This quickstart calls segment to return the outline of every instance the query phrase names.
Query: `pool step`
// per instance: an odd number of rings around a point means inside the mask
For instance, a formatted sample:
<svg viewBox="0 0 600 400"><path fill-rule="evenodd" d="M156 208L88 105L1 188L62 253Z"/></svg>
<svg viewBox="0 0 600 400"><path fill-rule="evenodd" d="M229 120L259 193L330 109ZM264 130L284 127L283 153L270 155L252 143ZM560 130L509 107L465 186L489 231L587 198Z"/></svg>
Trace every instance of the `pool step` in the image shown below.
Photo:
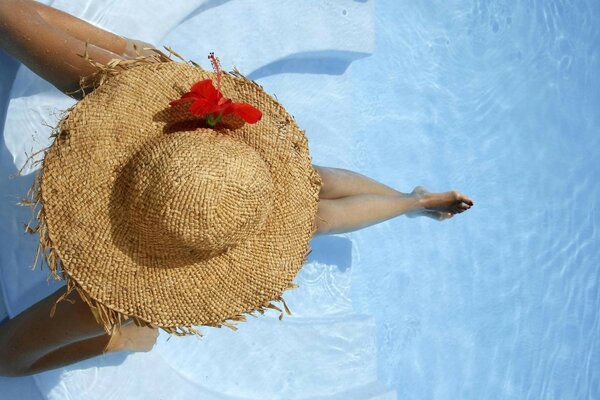
<svg viewBox="0 0 600 400"><path fill-rule="evenodd" d="M162 334L158 346L158 352L172 368L178 370L189 379L222 394L238 395L245 398L280 395L286 398L294 398L301 392L302 397L325 396L370 384L377 381L377 362L374 319L368 316L353 314L315 318L303 318L285 317L283 321L277 320L278 313L274 312L239 325L236 332L224 328L220 330L207 328L203 339L191 338L171 338L170 342L162 342ZM190 368L195 363L201 365L211 365L210 371Z"/></svg>
<svg viewBox="0 0 600 400"><path fill-rule="evenodd" d="M111 383L123 382L123 371L136 371L136 380L112 389L111 393L121 399L131 395L148 398L168 397L170 388L176 387L178 396L190 395L194 398L227 400L283 398L287 399L344 400L360 399L371 400L396 400L396 393L377 380L374 321L371 317L358 314L324 318L288 318L281 322L274 313L240 324L237 332L227 329L205 328L203 338L170 336L162 331L153 351L148 353L111 354L84 361L65 370L52 371L36 378L42 392L48 393L48 399L106 399L106 388L112 387ZM58 380L62 385L55 385Z"/></svg>

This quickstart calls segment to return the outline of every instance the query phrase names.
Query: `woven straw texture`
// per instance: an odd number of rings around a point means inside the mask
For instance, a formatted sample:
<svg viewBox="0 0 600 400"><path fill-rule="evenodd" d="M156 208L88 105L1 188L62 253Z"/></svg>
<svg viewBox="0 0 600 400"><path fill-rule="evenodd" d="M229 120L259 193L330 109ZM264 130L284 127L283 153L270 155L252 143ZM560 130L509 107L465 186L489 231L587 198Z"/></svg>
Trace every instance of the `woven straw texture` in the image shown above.
<svg viewBox="0 0 600 400"><path fill-rule="evenodd" d="M262 111L262 119L256 124L246 124L236 129L215 130L198 127L198 117L191 115L186 104L170 107L168 102L178 98L200 79L216 79L214 74L193 65L163 59L159 62L138 63L110 76L66 113L55 131L55 140L46 150L29 205L41 205L37 228L28 230L41 234L34 267L40 252L56 279L67 279L68 293L75 289L108 333L120 325L122 320L132 318L140 326L155 326L176 335L201 334L194 326L235 327L232 322L245 320L244 314L263 313L266 308L282 310L271 302L283 301L282 292L296 286L292 282L310 253L309 241L315 232L314 220L322 181L312 166L305 134L281 105L257 84L237 73L222 73L221 90L225 97L254 105Z"/></svg>

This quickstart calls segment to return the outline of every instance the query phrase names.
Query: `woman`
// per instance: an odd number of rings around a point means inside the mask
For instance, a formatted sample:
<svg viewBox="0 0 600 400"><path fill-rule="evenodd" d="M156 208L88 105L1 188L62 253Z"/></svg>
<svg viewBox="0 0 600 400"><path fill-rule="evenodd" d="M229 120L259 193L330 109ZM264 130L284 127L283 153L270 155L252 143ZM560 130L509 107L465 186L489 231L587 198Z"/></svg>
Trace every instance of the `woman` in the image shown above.
<svg viewBox="0 0 600 400"><path fill-rule="evenodd" d="M79 55L87 51L90 58L104 65L113 59L126 60L152 53L153 46L147 43L122 37L98 28L70 15L30 0L5 0L0 3L0 47L60 90L78 100L84 95L80 90L80 78L94 73L96 68ZM11 376L27 375L66 365L107 352L151 350L158 335L157 328L140 327L130 321L117 333L111 337L103 330L84 303L80 301L65 306L51 319L47 318L50 308L65 292L64 287L0 326L0 375ZM357 173L342 169L313 166L323 182L319 195L318 209L314 224L317 234L334 234L353 231L405 214L409 216L425 216L439 220L447 219L470 208L474 203L469 197L455 191L443 193L430 193L418 186L410 193L403 193Z"/></svg>

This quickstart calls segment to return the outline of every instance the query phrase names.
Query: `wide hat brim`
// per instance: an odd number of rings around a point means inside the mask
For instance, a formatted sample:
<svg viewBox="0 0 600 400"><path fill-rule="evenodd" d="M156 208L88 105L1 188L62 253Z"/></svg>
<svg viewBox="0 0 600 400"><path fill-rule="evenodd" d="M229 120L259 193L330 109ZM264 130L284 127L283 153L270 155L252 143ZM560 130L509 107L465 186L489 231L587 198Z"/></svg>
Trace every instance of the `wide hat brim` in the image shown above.
<svg viewBox="0 0 600 400"><path fill-rule="evenodd" d="M108 333L129 317L141 325L160 327L167 332L180 335L200 333L193 326L232 326L231 322L245 320L244 314L275 307L272 302L282 300L283 291L296 286L292 282L305 261L310 249L309 242L315 231L314 221L322 182L312 165L306 136L286 110L257 84L238 73L223 73L221 81L221 90L224 96L236 102L246 102L262 110L262 120L223 133L242 140L257 151L268 166L274 186L274 207L263 228L243 243L218 256L182 265L148 265L123 242L127 237L121 234L113 211L119 206L114 194L125 165L145 142L165 133L173 119L168 102L178 98L198 80L215 78L214 74L191 64L163 60L163 62L139 63L109 78L72 108L58 126L53 144L46 150L34 197L42 206L38 218L39 248L55 277L68 280L68 293L75 288ZM134 251L143 251L143 245Z"/></svg>

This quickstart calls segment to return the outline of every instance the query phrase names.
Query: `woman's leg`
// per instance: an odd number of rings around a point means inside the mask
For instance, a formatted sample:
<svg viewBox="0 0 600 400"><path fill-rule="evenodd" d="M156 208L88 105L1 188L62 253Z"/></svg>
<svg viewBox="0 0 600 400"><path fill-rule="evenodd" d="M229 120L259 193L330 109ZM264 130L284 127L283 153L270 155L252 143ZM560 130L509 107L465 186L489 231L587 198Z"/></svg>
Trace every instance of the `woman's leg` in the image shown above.
<svg viewBox="0 0 600 400"><path fill-rule="evenodd" d="M365 194L397 195L402 194L407 195L368 177L346 169L318 166L313 164L313 166L323 180L323 185L319 194L320 199L336 199L352 195Z"/></svg>
<svg viewBox="0 0 600 400"><path fill-rule="evenodd" d="M103 329L96 321L90 309L73 291L68 298L77 297L72 305L68 300L58 303L54 316L50 318L50 311L57 299L65 293L67 287L62 287L54 293L35 304L14 318L7 321L0 326L0 375L9 375L13 373L24 373L34 362L48 354L66 345L91 338L105 333Z"/></svg>
<svg viewBox="0 0 600 400"><path fill-rule="evenodd" d="M454 214L465 211L473 205L473 200L459 192L431 193L419 186L410 193L403 193L363 175L344 169L318 166L313 164L313 166L322 179L323 185L319 194L320 201L317 214L314 223L317 228L317 234L326 234L350 232L359 229L405 214L410 217L425 216L438 220L450 219Z"/></svg>
<svg viewBox="0 0 600 400"><path fill-rule="evenodd" d="M349 232L382 222L386 220L403 214L409 212L417 210L418 206L416 199L399 195L361 194L335 199L319 199L318 209L315 221L317 227L317 231L315 235L328 234L336 234Z"/></svg>
<svg viewBox="0 0 600 400"><path fill-rule="evenodd" d="M94 73L97 69L81 56L86 51L92 60L106 65L111 59L128 59L127 48L123 49L123 42L117 39L108 49L103 47L115 37L115 35L95 27L67 14L50 10L30 0L1 0L0 5L0 47L19 60L34 72L65 93L79 99L83 95L78 91L80 78ZM67 31L63 30L67 24L71 26ZM42 16L37 10L42 10Z"/></svg>
<svg viewBox="0 0 600 400"><path fill-rule="evenodd" d="M55 350L49 353L35 361L25 370L20 373L19 376L34 374L61 367L100 355L111 338L105 334L94 337L69 344Z"/></svg>
<svg viewBox="0 0 600 400"><path fill-rule="evenodd" d="M423 187L417 187L410 193L403 193L395 190L372 179L349 170L322 167L313 165L323 180L323 185L319 194L320 199L314 223L317 229L315 235L351 232L405 214L409 216L426 216L439 220L447 219L470 208L473 204L472 199L458 192L434 193L427 192Z"/></svg>
<svg viewBox="0 0 600 400"><path fill-rule="evenodd" d="M124 351L147 352L152 349L158 336L158 328L140 327L131 322L129 325L122 327L121 331L117 333L112 337L106 334L102 334L98 336L86 339L66 345L49 353L36 361L24 373L29 375L61 367L94 357L104 353L110 353Z"/></svg>
<svg viewBox="0 0 600 400"><path fill-rule="evenodd" d="M30 2L38 13L47 23L71 36L84 42L87 42L96 46L127 58L133 58L141 54L146 55L153 54L152 52L143 50L146 48L156 48L152 44L137 40L130 39L110 32L93 25L81 19L57 9L51 7L35 1L30 0ZM135 44L137 49L133 48Z"/></svg>
<svg viewBox="0 0 600 400"><path fill-rule="evenodd" d="M107 50L115 54L124 55L126 47L126 40L120 36L99 28L81 19L62 11L32 0L26 0L33 8L48 24L81 41L90 43L96 46Z"/></svg>
<svg viewBox="0 0 600 400"><path fill-rule="evenodd" d="M122 323L120 331L116 331L113 336L108 335L96 321L87 305L73 291L67 299L74 298L73 305L68 301L58 303L54 316L50 318L50 311L57 299L65 293L66 288L63 287L0 326L0 376L19 376L32 374L74 363L107 352L130 351L149 351L154 344L158 335L157 328L138 327L131 319Z"/></svg>

